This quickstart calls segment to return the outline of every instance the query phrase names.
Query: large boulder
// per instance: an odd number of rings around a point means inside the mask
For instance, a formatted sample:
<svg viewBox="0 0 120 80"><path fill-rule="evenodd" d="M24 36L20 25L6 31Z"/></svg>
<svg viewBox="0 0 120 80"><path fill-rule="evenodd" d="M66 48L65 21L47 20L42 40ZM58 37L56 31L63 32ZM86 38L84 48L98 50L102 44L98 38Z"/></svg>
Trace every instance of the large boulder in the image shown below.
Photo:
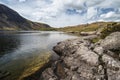
<svg viewBox="0 0 120 80"><path fill-rule="evenodd" d="M120 32L116 32L111 34L103 40L95 44L91 43L91 38L96 37L94 36L90 36L82 37L75 39L71 39L60 42L52 49L60 56L59 60L56 61L57 63L58 64L54 63L54 68L52 68L52 67L45 70L42 75L42 80L115 80L120 80L120 61L107 54L108 53L110 53L114 55L114 52L109 51L112 49L116 49L115 50L120 48L120 40L119 42L120 36ZM49 70L54 69L51 71ZM106 51L107 53L104 52ZM51 72L53 73L50 73Z"/></svg>
<svg viewBox="0 0 120 80"><path fill-rule="evenodd" d="M113 49L117 50L115 49L120 49L120 32L116 32L112 33L103 40L102 40L100 44L103 48L107 50Z"/></svg>

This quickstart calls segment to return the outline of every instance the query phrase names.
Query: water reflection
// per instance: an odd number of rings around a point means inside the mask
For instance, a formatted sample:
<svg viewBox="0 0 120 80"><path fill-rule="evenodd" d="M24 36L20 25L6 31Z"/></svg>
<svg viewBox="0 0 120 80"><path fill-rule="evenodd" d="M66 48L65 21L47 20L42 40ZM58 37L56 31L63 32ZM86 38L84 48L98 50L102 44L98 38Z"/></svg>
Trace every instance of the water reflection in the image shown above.
<svg viewBox="0 0 120 80"><path fill-rule="evenodd" d="M13 36L6 34L0 34L0 56L4 55L4 54L14 51L17 47L18 49L18 47L20 43L19 37L17 36Z"/></svg>
<svg viewBox="0 0 120 80"><path fill-rule="evenodd" d="M32 69L36 67L39 68L39 67L44 60L43 60L42 56L49 52L49 55L52 50L52 48L57 42L70 38L75 38L75 36L73 36L66 34L58 32L13 32L15 33L11 32L13 33L7 33L1 34L0 32L0 54L4 56L0 57L0 70L3 70L8 71L12 74L8 77L4 79L7 80L16 80L25 73L30 71L31 74L32 70Z"/></svg>

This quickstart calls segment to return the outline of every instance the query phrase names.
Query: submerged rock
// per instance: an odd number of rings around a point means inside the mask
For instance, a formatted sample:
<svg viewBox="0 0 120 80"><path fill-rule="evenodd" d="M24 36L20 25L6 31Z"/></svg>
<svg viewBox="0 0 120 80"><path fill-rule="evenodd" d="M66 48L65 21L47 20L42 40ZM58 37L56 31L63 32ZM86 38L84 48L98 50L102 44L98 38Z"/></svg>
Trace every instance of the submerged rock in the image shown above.
<svg viewBox="0 0 120 80"><path fill-rule="evenodd" d="M10 75L10 72L4 71L0 71L0 80L1 80Z"/></svg>

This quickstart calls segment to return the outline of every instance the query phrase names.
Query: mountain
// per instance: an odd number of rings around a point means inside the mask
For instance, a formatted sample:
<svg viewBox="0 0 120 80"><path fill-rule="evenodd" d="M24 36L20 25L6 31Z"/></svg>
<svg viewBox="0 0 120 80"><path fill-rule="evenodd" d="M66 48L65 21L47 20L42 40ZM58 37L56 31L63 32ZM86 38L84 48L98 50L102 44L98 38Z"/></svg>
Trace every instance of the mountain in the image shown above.
<svg viewBox="0 0 120 80"><path fill-rule="evenodd" d="M24 18L15 11L8 7L2 4L0 4L0 30L43 30L51 28L49 25L42 23L33 22Z"/></svg>

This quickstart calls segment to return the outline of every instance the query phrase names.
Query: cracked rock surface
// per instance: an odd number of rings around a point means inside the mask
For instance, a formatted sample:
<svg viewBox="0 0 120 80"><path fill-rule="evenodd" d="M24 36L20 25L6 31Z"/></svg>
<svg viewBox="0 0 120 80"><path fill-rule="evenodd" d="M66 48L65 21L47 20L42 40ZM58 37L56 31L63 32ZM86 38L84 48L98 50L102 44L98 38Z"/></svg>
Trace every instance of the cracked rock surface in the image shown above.
<svg viewBox="0 0 120 80"><path fill-rule="evenodd" d="M51 67L46 69L45 70L42 74L40 80L120 80L120 57L119 53L120 49L120 32L116 32L114 33L113 33L108 36L103 40L101 40L95 44L91 43L91 39L95 37L91 36L85 37L81 37L76 39L71 39L60 42L52 49L60 56L59 60L54 61ZM116 56L118 57L115 57Z"/></svg>

